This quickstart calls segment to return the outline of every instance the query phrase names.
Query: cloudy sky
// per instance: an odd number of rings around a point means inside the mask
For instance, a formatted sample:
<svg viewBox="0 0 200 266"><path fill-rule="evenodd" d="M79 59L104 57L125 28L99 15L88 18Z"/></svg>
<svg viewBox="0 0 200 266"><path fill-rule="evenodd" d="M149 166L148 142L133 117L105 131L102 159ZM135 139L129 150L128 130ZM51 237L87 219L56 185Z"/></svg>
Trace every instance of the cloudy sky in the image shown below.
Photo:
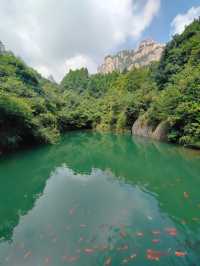
<svg viewBox="0 0 200 266"><path fill-rule="evenodd" d="M185 26L193 21L193 19L200 16L200 0L19 0L0 0L0 39L6 46L9 49L19 56L29 65L35 68L45 76L52 74L58 82L68 70L86 66L92 74L95 72L98 64L102 62L104 56L122 49L128 49L136 47L141 40L147 38L152 38L160 42L167 42L173 34L182 32Z"/></svg>

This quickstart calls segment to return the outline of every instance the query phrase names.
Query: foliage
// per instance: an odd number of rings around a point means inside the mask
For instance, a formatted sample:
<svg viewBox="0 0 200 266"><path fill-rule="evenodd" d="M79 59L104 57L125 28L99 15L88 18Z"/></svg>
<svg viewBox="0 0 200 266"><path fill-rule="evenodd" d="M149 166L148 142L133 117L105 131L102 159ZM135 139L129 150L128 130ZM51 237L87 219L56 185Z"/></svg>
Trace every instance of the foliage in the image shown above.
<svg viewBox="0 0 200 266"><path fill-rule="evenodd" d="M186 145L199 147L200 139L200 18L186 28L183 34L174 36L173 40L168 44L161 61L156 71L155 75L158 87L163 90L157 95L148 112L149 117L151 121L158 121L168 120L171 126L169 134L169 140L178 143Z"/></svg>
<svg viewBox="0 0 200 266"><path fill-rule="evenodd" d="M82 68L74 71L70 70L68 74L64 77L61 83L61 88L64 90L70 90L75 91L78 93L82 93L87 87L89 79L89 74L87 69L86 68Z"/></svg>
<svg viewBox="0 0 200 266"><path fill-rule="evenodd" d="M185 66L185 65L189 63L195 65L199 63L200 57L200 19L194 21L191 25L189 25L181 35L175 35L172 40L172 41L168 43L162 57L159 65L155 74L157 83L159 88L163 89L169 83L173 83L173 76L178 74Z"/></svg>
<svg viewBox="0 0 200 266"><path fill-rule="evenodd" d="M148 108L152 100L153 96L155 92L155 84L151 77L149 68L142 68L140 69L134 69L126 73L119 76L103 99L103 109L101 117L101 121L99 127L105 129L115 129L120 130L128 128L129 129L140 114L144 113Z"/></svg>
<svg viewBox="0 0 200 266"><path fill-rule="evenodd" d="M15 149L24 144L43 143L55 143L59 138L61 132L78 129L119 130L130 129L137 118L144 114L149 123L156 125L163 121L168 121L170 125L168 139L173 142L191 146L200 147L200 20L198 19L186 28L183 34L174 36L172 41L168 43L160 62L147 67L137 68L121 73L99 74L89 75L88 70L84 68L69 72L63 79L60 86L43 78L34 70L28 67L22 60L7 52L0 55L0 150Z"/></svg>
<svg viewBox="0 0 200 266"><path fill-rule="evenodd" d="M58 90L55 88L51 88L52 84L43 78L34 70L26 66L24 62L10 53L0 54L0 130L0 148L4 150L14 149L23 144L27 144L47 142L55 142L59 135L57 127L57 118L56 113L59 106Z"/></svg>

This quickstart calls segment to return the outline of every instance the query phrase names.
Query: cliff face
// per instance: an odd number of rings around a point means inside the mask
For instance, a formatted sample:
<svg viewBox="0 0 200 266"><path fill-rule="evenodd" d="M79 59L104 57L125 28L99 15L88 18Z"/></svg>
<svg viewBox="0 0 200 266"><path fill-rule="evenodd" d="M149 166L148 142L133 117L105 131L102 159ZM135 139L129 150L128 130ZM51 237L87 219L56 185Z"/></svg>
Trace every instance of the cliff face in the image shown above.
<svg viewBox="0 0 200 266"><path fill-rule="evenodd" d="M4 53L5 51L5 47L1 41L0 42L0 54Z"/></svg>
<svg viewBox="0 0 200 266"><path fill-rule="evenodd" d="M152 62L155 61L159 61L164 50L165 46L165 45L154 42L156 41L150 40L146 40L142 42L141 42L137 50L125 50L120 52L113 56L108 55L110 56L105 57L104 62L98 69L98 72L103 74L110 73L114 71L118 71L121 72L125 70L125 69L130 70L134 67L138 68L142 66L148 65Z"/></svg>
<svg viewBox="0 0 200 266"><path fill-rule="evenodd" d="M50 82L55 83L56 83L55 79L54 79L53 75L49 75L47 78Z"/></svg>
<svg viewBox="0 0 200 266"><path fill-rule="evenodd" d="M146 121L142 118L144 117L139 117L135 122L133 125L132 130L132 134L135 135L153 139L161 141L168 141L168 135L167 137L169 130L169 123L166 121L164 121L160 123L156 126L154 126L148 123L148 121Z"/></svg>

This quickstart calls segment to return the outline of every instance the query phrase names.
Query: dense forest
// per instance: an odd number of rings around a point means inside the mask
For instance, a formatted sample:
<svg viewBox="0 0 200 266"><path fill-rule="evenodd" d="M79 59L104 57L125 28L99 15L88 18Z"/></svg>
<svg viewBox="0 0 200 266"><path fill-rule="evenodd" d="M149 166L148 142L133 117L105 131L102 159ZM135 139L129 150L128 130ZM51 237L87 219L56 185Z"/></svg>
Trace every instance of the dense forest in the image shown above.
<svg viewBox="0 0 200 266"><path fill-rule="evenodd" d="M59 85L46 80L34 70L28 67L21 59L17 58L10 52L0 53L0 151L14 150L24 145L43 143L55 143L63 132L79 129L114 130L130 130L136 119L140 116L155 125L162 121L167 121L170 126L168 136L170 142L177 143L188 146L200 147L200 18L188 26L182 34L174 36L167 46L159 63L154 63L150 66L122 73L100 74L90 75L86 68L68 72Z"/></svg>

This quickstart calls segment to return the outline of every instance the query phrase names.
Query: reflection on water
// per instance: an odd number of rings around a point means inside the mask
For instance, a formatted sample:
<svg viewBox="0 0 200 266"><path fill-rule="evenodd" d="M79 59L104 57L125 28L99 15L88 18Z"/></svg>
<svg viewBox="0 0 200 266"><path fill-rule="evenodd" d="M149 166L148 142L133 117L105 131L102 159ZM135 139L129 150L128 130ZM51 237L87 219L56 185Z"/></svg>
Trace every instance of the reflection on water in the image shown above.
<svg viewBox="0 0 200 266"><path fill-rule="evenodd" d="M0 265L18 266L31 265L76 265L80 266L89 265L131 265L134 261L138 266L155 265L155 261L161 265L199 265L200 257L200 197L199 193L200 181L200 153L182 148L125 135L104 134L87 132L81 133L77 132L66 135L60 144L52 147L43 147L30 151L24 151L1 160L0 165Z"/></svg>

